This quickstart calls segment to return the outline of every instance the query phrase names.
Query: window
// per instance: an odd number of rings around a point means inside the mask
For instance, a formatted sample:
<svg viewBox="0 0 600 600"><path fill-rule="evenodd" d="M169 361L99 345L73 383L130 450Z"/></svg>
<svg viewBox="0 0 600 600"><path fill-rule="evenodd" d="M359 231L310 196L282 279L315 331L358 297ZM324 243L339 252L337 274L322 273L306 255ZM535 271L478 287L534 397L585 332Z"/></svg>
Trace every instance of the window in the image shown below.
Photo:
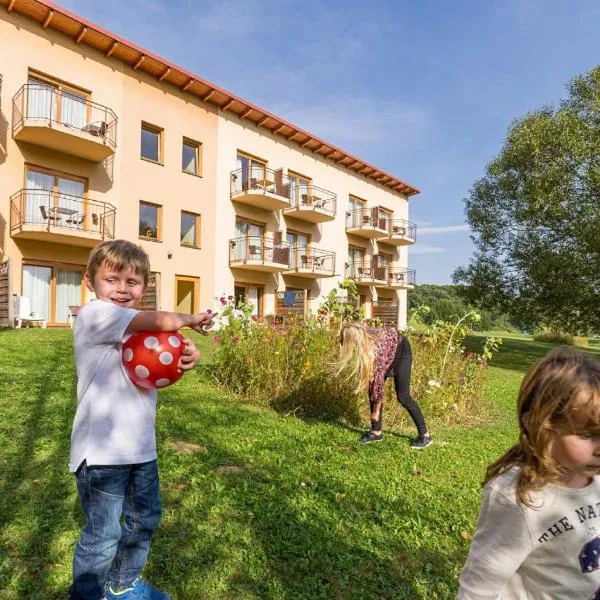
<svg viewBox="0 0 600 600"><path fill-rule="evenodd" d="M145 202L140 202L139 225L139 237L159 241L161 238L161 216L162 208L158 205L152 204Z"/></svg>
<svg viewBox="0 0 600 600"><path fill-rule="evenodd" d="M234 285L234 295L236 303L243 302L252 306L252 315L261 316L263 311L262 307L263 305L263 287L250 284L240 283L236 282Z"/></svg>
<svg viewBox="0 0 600 600"><path fill-rule="evenodd" d="M291 187L291 198L293 206L308 205L311 203L313 195L312 189L312 180L299 174L288 171L288 176Z"/></svg>
<svg viewBox="0 0 600 600"><path fill-rule="evenodd" d="M349 196L349 202L346 223L346 227L361 227L366 218L368 222L368 215L366 209L366 201L362 199L353 196Z"/></svg>
<svg viewBox="0 0 600 600"><path fill-rule="evenodd" d="M26 166L25 179L25 192L22 198L23 204L21 208L24 223L36 224L53 225L64 227L91 227L90 223L86 223L86 209L87 201L85 200L87 184L86 180L69 177L57 172Z"/></svg>
<svg viewBox="0 0 600 600"><path fill-rule="evenodd" d="M266 181L267 170L265 161L238 152L236 162L236 171L234 174L234 192L251 189L259 186Z"/></svg>
<svg viewBox="0 0 600 600"><path fill-rule="evenodd" d="M83 267L69 266L53 263L40 264L36 263L27 263L22 266L22 295L29 298L31 311L37 313L41 319L46 320L52 324L67 324L70 306L83 305Z"/></svg>
<svg viewBox="0 0 600 600"><path fill-rule="evenodd" d="M196 214L182 211L181 214L181 230L180 234L181 238L181 245L200 248L200 234L201 216Z"/></svg>
<svg viewBox="0 0 600 600"><path fill-rule="evenodd" d="M201 144L197 142L184 138L182 148L182 171L194 175L201 176Z"/></svg>
<svg viewBox="0 0 600 600"><path fill-rule="evenodd" d="M28 76L27 95L27 118L54 121L78 129L84 129L88 123L89 117L88 112L91 105L89 104L90 94L83 90L41 74L31 71Z"/></svg>
<svg viewBox="0 0 600 600"><path fill-rule="evenodd" d="M162 164L163 130L155 126L142 122L141 131L141 158L157 163Z"/></svg>
<svg viewBox="0 0 600 600"><path fill-rule="evenodd" d="M293 268L298 266L299 261L301 266L307 260L307 256L311 253L308 247L310 242L310 237L305 234L298 233L288 230L286 234L286 240L290 246L290 264Z"/></svg>

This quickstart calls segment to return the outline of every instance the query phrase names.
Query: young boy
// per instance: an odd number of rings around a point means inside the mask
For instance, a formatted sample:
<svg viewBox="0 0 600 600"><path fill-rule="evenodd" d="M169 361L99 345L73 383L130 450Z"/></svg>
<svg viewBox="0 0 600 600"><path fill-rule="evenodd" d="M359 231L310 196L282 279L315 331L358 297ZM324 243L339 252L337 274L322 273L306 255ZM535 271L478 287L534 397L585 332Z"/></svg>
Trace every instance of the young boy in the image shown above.
<svg viewBox="0 0 600 600"><path fill-rule="evenodd" d="M152 535L159 523L161 512L155 435L156 391L137 388L126 375L121 362L121 346L127 336L137 331L173 331L187 326L201 333L212 324L212 317L204 312L194 315L163 312L141 312L133 308L145 292L150 272L149 259L140 247L125 240L113 240L99 245L90 253L84 283L98 298L79 310L74 329L74 345L78 380L77 393L78 399L71 439L70 469L76 475L79 498L86 520L75 549L73 567L73 583L70 589L70 600L170 600L168 596L141 579L140 575L147 559ZM194 368L199 359L199 353L191 340L187 340L179 366L184 371Z"/></svg>

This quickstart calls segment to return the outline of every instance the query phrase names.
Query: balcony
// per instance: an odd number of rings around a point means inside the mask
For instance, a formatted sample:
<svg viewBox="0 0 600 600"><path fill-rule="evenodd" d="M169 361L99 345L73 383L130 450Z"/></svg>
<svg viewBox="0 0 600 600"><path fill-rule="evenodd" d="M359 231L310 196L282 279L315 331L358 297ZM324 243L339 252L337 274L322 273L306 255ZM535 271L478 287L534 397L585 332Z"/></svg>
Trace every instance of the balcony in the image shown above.
<svg viewBox="0 0 600 600"><path fill-rule="evenodd" d="M89 247L93 247L103 240L114 239L116 210L111 204L49 190L23 189L10 197L10 229L12 237L18 239L28 239Z"/></svg>
<svg viewBox="0 0 600 600"><path fill-rule="evenodd" d="M330 251L313 248L304 248L292 247L290 255L290 265L291 269L284 272L285 275L292 275L312 279L316 279L333 276L335 271L335 253Z"/></svg>
<svg viewBox="0 0 600 600"><path fill-rule="evenodd" d="M416 270L399 267L390 267L387 272L387 282L385 286L378 286L381 287L387 287L397 289L413 289L416 284Z"/></svg>
<svg viewBox="0 0 600 600"><path fill-rule="evenodd" d="M379 266L374 262L366 259L363 261L357 261L350 263L346 263L345 277L355 280L357 284L361 285L387 286L388 279L387 274L388 269L383 266Z"/></svg>
<svg viewBox="0 0 600 600"><path fill-rule="evenodd" d="M336 194L327 190L317 187L311 184L307 185L299 185L292 179L289 184L289 196L291 203L290 207L284 209L284 215L313 223L320 223L335 220L337 199Z"/></svg>
<svg viewBox="0 0 600 600"><path fill-rule="evenodd" d="M416 225L405 220L390 220L388 228L388 233L387 237L379 237L377 241L395 246L411 245L415 243L416 239Z"/></svg>
<svg viewBox="0 0 600 600"><path fill-rule="evenodd" d="M24 84L13 98L12 133L14 139L34 144L92 161L99 162L114 154L116 147L117 118L111 109L90 101L83 96L42 84Z"/></svg>
<svg viewBox="0 0 600 600"><path fill-rule="evenodd" d="M230 179L230 197L234 201L270 211L284 209L290 207L290 187L281 169L275 171L264 167L259 168L252 166L231 172Z"/></svg>
<svg viewBox="0 0 600 600"><path fill-rule="evenodd" d="M287 271L290 269L290 244L287 242L280 242L276 243L271 239L265 238L262 236L246 236L229 240L229 266L232 268L273 273Z"/></svg>
<svg viewBox="0 0 600 600"><path fill-rule="evenodd" d="M389 213L385 213L378 206L370 209L364 208L360 208L346 213L346 233L369 239L378 239L390 237L390 218Z"/></svg>

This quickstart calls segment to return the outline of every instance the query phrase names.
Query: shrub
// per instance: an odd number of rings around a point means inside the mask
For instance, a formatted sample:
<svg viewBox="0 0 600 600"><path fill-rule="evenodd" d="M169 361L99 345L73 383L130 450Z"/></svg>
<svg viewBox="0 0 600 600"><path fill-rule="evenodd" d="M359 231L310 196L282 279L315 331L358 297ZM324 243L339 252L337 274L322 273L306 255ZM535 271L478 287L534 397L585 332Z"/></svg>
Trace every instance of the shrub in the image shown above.
<svg viewBox="0 0 600 600"><path fill-rule="evenodd" d="M562 344L573 345L574 339L572 335L564 332L555 331L553 330L545 329L539 331L535 333L533 339L537 342L541 342L555 344Z"/></svg>
<svg viewBox="0 0 600 600"><path fill-rule="evenodd" d="M234 318L213 338L218 347L215 357L215 377L220 386L252 403L303 416L330 420L339 419L354 425L368 418L368 403L364 394L357 397L353 392L355 381L336 377L340 316L329 312L313 317L287 319L281 324L264 319L248 322ZM436 322L422 334L409 334L413 351L413 370L411 389L413 396L421 405L428 419L438 419L446 423L467 422L484 415L488 408L483 399L482 384L487 360L500 342L492 337L487 341L483 355L465 354L462 343L467 329L463 323L476 317L476 313L468 313L455 324ZM406 418L405 411L398 411L392 383L386 386L386 428L404 426Z"/></svg>

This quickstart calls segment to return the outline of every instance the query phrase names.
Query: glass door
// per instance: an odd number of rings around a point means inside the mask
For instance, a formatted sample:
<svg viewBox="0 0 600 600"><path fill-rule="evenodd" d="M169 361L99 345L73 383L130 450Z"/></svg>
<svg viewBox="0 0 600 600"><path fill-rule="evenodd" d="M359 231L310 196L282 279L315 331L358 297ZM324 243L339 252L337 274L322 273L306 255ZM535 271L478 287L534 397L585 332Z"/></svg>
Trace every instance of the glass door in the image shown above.
<svg viewBox="0 0 600 600"><path fill-rule="evenodd" d="M31 224L47 224L48 219L51 214L51 209L54 204L54 176L46 173L31 170L27 170L26 177L25 205L24 210L24 222Z"/></svg>
<svg viewBox="0 0 600 600"><path fill-rule="evenodd" d="M23 296L29 298L31 310L32 313L37 313L37 317L50 322L51 312L51 289L52 267L29 265L23 265L22 278L22 282Z"/></svg>
<svg viewBox="0 0 600 600"><path fill-rule="evenodd" d="M28 119L35 119L53 121L57 121L57 112L58 88L52 85L37 79L31 77L28 79L27 108L26 115Z"/></svg>
<svg viewBox="0 0 600 600"><path fill-rule="evenodd" d="M77 306L81 305L81 289L83 273L79 270L63 269L56 269L55 274L56 278L55 309L55 321L61 323L67 323L69 314L69 306Z"/></svg>

